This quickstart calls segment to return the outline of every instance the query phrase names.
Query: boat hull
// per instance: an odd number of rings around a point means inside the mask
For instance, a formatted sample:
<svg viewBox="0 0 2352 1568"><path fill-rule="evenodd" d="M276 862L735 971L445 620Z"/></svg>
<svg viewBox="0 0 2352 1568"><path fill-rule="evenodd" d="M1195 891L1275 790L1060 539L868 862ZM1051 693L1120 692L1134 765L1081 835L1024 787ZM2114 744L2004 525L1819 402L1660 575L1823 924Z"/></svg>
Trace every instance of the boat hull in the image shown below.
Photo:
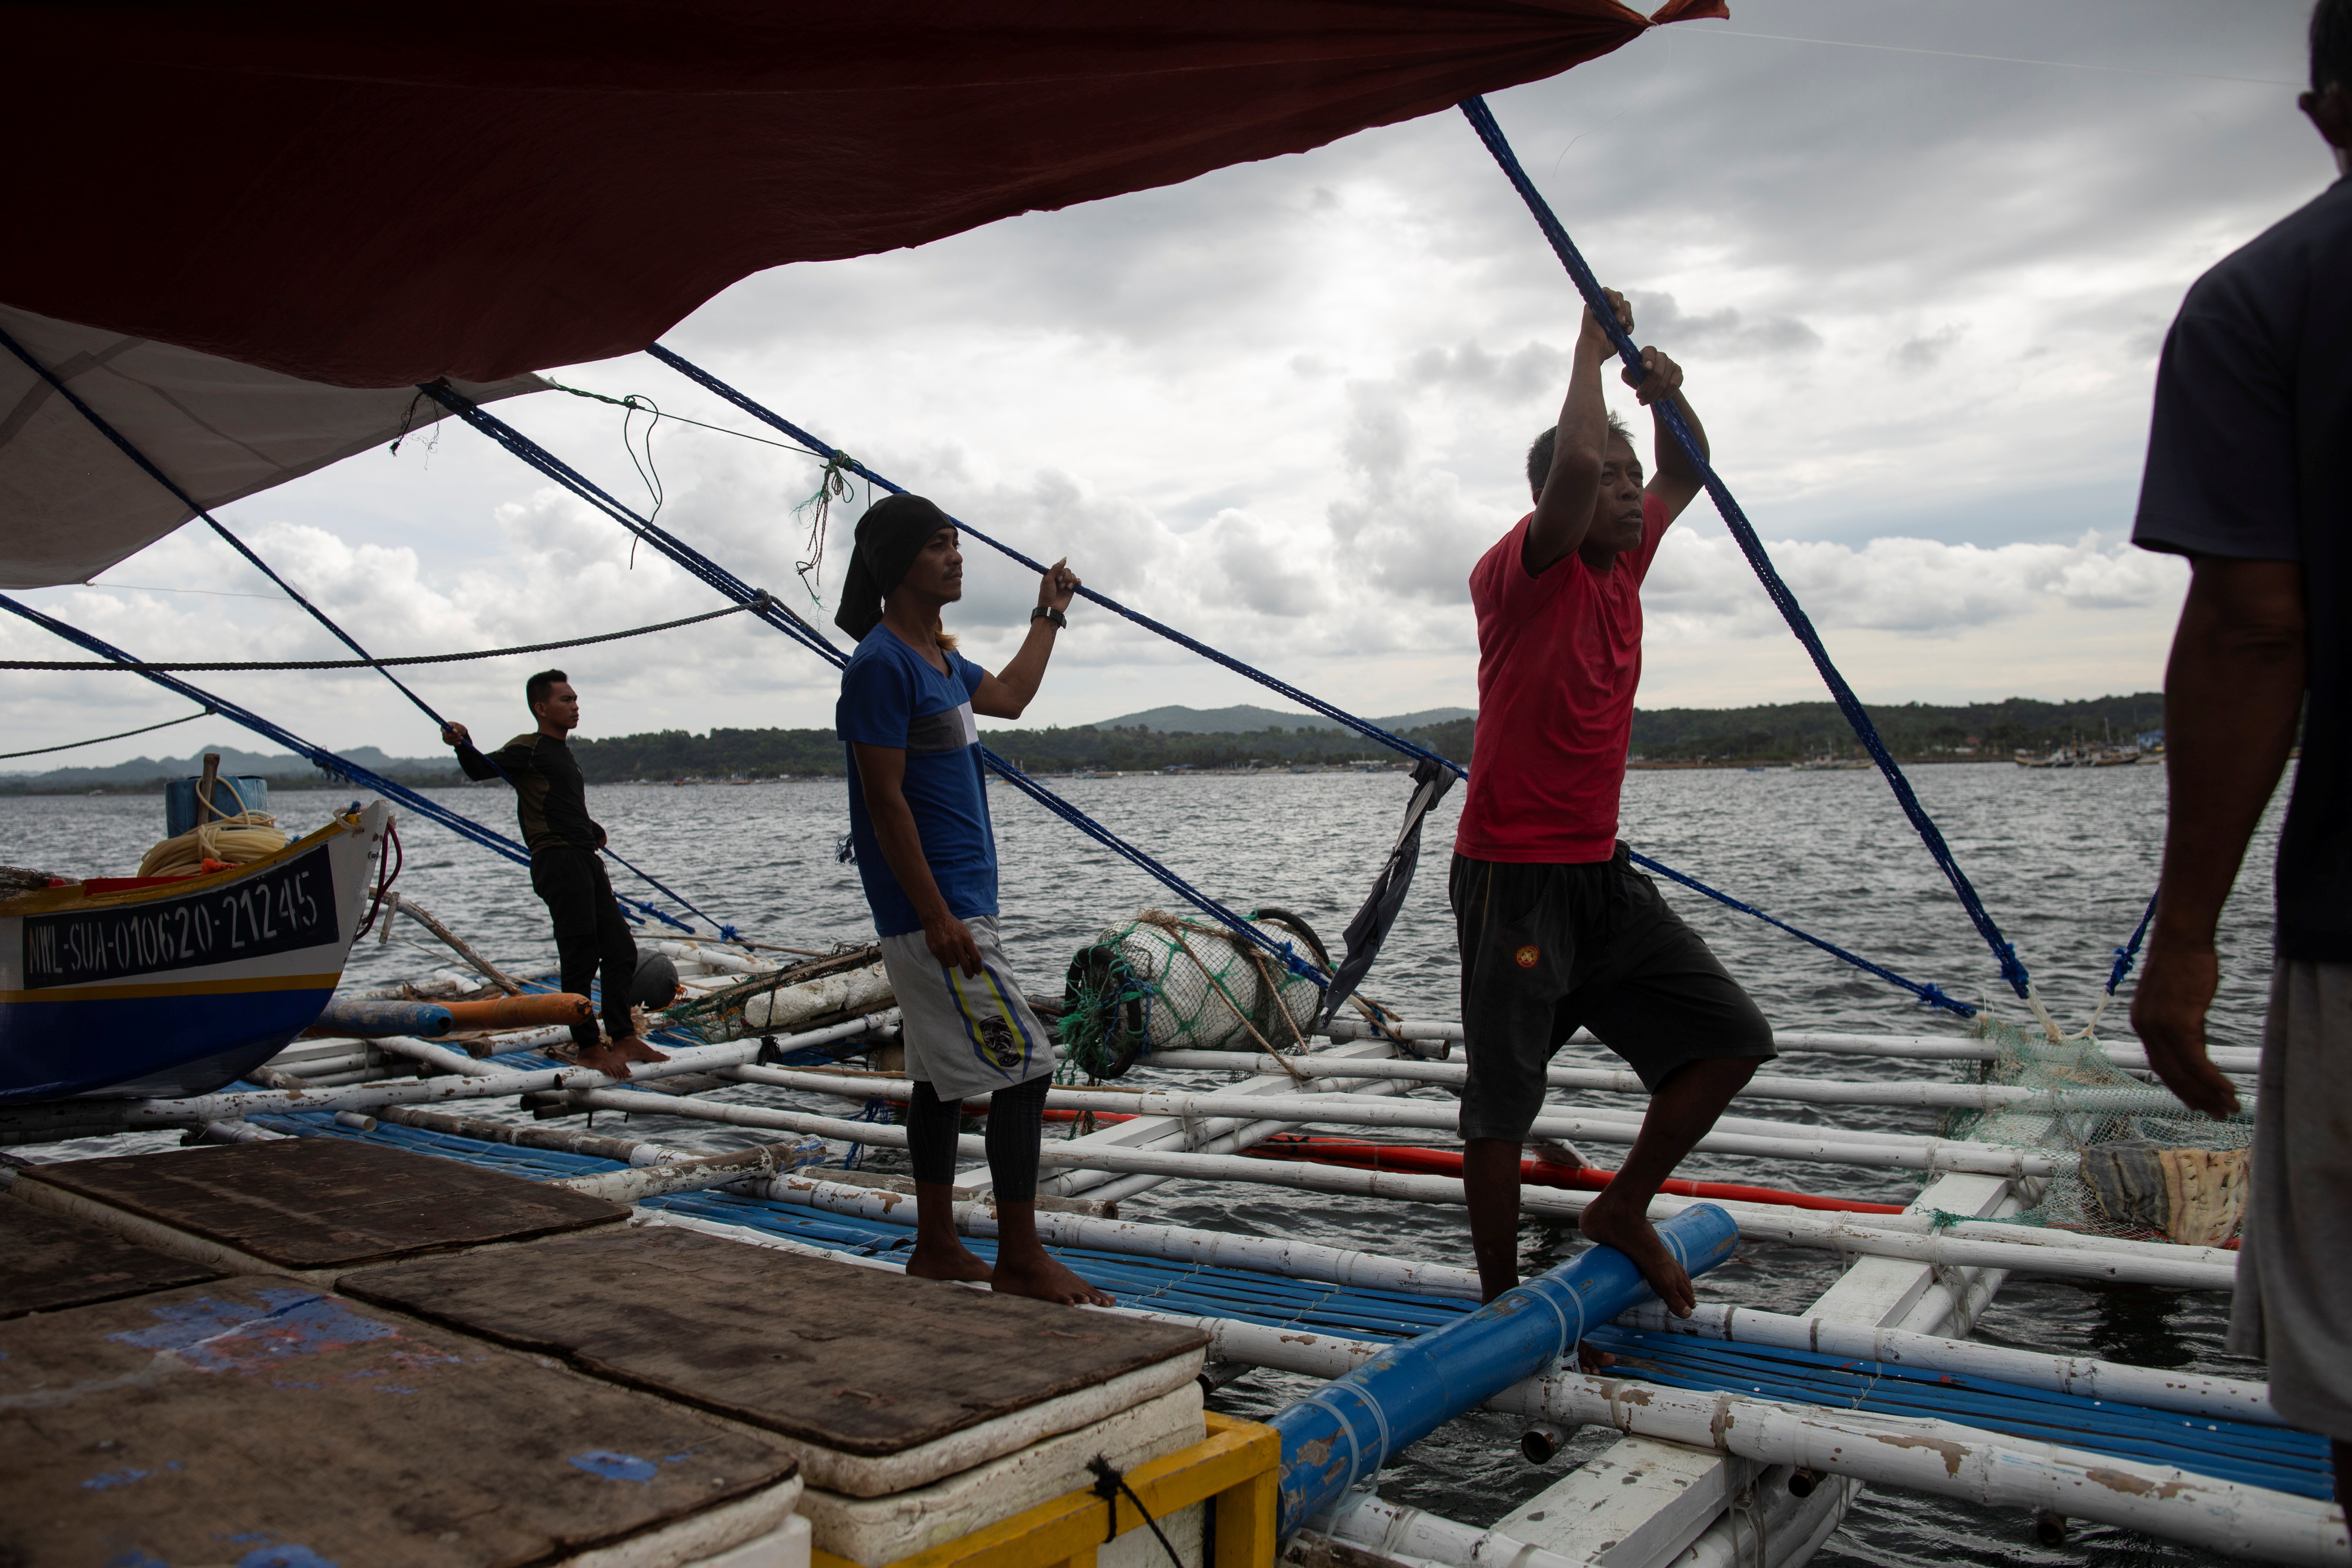
<svg viewBox="0 0 2352 1568"><path fill-rule="evenodd" d="M250 865L167 884L90 894L77 887L35 892L0 905L0 1105L83 1095L167 1097L212 1092L265 1061L316 1019L338 984L367 897L369 874L392 814L377 802Z"/></svg>

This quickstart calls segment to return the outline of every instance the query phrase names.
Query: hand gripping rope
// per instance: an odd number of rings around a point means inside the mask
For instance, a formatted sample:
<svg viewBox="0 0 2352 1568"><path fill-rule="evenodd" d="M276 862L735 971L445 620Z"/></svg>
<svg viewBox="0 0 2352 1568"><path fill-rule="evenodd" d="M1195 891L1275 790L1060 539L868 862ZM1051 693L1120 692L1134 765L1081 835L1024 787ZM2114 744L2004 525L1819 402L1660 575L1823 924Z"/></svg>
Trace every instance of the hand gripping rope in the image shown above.
<svg viewBox="0 0 2352 1568"><path fill-rule="evenodd" d="M2002 977L2016 994L2034 1007L2028 971L1997 925L1853 690L1830 656L1817 631L1771 561L1751 522L1706 459L1677 407L1664 402L1654 406L1657 416L1704 482L1727 526L1771 599L1805 650L1856 736L1885 778L1898 803L1953 887L1966 913L1993 953ZM1518 162L1483 98L1471 98L1459 107L1520 195L1595 317L1605 326L1633 381L1643 375L1638 347L1619 326L1593 273Z"/></svg>

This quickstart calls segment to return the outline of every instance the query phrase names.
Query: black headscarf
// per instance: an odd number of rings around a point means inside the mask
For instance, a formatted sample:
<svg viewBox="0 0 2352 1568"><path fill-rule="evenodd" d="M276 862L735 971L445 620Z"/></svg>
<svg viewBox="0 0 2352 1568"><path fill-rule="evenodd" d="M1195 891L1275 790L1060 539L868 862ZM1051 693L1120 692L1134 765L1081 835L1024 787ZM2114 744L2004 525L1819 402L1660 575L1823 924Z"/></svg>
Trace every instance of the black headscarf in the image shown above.
<svg viewBox="0 0 2352 1568"><path fill-rule="evenodd" d="M884 598L898 586L922 549L940 529L953 527L953 520L927 498L904 494L888 496L869 507L856 525L854 550L834 622L853 638L860 641L882 621Z"/></svg>

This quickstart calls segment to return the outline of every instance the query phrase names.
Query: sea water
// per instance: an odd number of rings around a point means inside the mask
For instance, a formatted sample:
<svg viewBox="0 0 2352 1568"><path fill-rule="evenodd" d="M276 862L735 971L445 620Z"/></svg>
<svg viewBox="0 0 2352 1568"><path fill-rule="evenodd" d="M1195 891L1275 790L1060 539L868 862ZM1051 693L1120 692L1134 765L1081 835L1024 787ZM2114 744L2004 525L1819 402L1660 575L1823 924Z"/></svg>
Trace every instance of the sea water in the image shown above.
<svg viewBox="0 0 2352 1568"><path fill-rule="evenodd" d="M1886 967L2015 1019L2021 1014L1947 881L1872 771L1637 770L1626 778L1622 837L1647 855ZM1982 763L1913 768L1917 793L2062 1023L2086 1022L2154 887L2164 831L2164 768L2045 770ZM1278 773L1051 780L1053 789L1236 910L1274 904L1304 916L1333 946L1392 842L1409 787L1402 774ZM816 950L871 937L856 868L836 852L847 824L842 780L768 784L596 787L589 803L620 852L746 936ZM1074 950L1143 907L1183 908L1171 891L998 782L991 790L1002 867L1002 932L1030 990L1055 991ZM2221 1294L2012 1277L1979 1324L1979 1337L1996 1343L2242 1377L2261 1369L2220 1354L2228 1301ZM1966 1024L1748 916L1663 881L1662 890L1782 1029L1962 1036ZM1876 1489L1865 1491L1816 1563L2200 1563L2201 1556L2122 1531L2084 1526L2058 1549L2034 1544L2028 1517ZM1124 1218L1307 1239L1467 1265L1466 1232L1458 1210L1181 1180L1122 1202ZM553 967L544 915L521 869L422 821L407 821L399 888L502 965L525 971ZM1383 1495L1475 1524L1488 1523L1608 1445L1614 1434L1589 1430L1543 1468L1519 1458L1516 1421L1479 1413L1442 1427L1382 1477ZM161 797L0 798L0 862L77 875L127 875L163 830ZM1366 990L1412 1018L1457 1018L1456 969L1445 877L1460 789L1431 815L1421 874ZM2222 925L2223 977L2210 1028L2216 1043L2258 1044L2269 957L2271 862L2284 789L2264 821ZM1818 1250L1754 1243L1701 1282L1701 1298L1798 1312L1837 1279L1837 1260ZM1702 1155L1679 1174L1901 1202L1917 1190L1911 1173ZM404 920L354 951L346 985L387 984L447 963L447 951ZM1934 1112L1768 1103L1740 1108L1807 1124L1932 1131ZM1798 1054L1773 1070L1804 1076L1915 1080L1948 1076L1948 1065ZM1263 1416L1309 1389L1307 1380L1261 1372L1219 1393L1220 1408ZM763 1134L677 1118L639 1118L630 1130L678 1146L736 1147ZM511 799L496 784L431 791L453 809L512 833ZM279 791L271 804L289 831L317 828L353 793ZM1531 1218L1522 1228L1528 1271L1563 1260L1581 1244L1570 1226ZM2102 1021L2103 1039L2129 1040L2126 994ZM743 1102L794 1103L783 1092L748 1085L720 1092ZM614 866L617 888L675 907ZM1570 1047L1564 1060L1612 1061L1598 1048ZM868 1150L870 1164L895 1169L897 1156Z"/></svg>

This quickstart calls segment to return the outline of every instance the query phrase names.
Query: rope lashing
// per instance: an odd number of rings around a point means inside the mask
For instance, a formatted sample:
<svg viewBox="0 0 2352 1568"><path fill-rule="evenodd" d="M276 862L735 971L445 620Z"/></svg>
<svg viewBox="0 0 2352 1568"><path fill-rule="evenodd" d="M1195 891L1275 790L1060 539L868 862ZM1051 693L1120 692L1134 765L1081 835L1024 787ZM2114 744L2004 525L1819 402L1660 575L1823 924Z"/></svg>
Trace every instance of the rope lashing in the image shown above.
<svg viewBox="0 0 2352 1568"><path fill-rule="evenodd" d="M434 821L466 839L527 867L530 859L528 848L413 789L304 739L271 721L166 673L148 671L144 677L287 748L324 771L396 800L413 813ZM131 655L99 638L0 594L0 607L100 655L133 664ZM681 931L693 928L650 904L615 894L616 900Z"/></svg>
<svg viewBox="0 0 2352 1568"><path fill-rule="evenodd" d="M642 518L526 435L449 388L436 383L422 389L437 402L541 473L587 500L724 597L739 601L767 623L791 635L837 668L845 667L848 657L806 621L763 591L751 588L680 538ZM1205 913L1262 946L1296 973L1320 980L1319 972L1284 944L1274 944L1233 911L1195 888L1147 852L1128 842L983 747L982 761L1045 808L1147 872Z"/></svg>
<svg viewBox="0 0 2352 1568"><path fill-rule="evenodd" d="M2152 893L2140 921L2126 944L2113 950L2115 961L2105 986L2105 993L2112 998L2134 967L2140 948L2149 928L2157 907L2158 894Z"/></svg>
<svg viewBox="0 0 2352 1568"><path fill-rule="evenodd" d="M1277 678L1089 588L1080 587L1078 595L1351 730L1402 754L1436 762L1465 779L1465 769L1433 752L1293 686ZM656 342L646 353L756 418L804 444L832 465L838 465L892 494L906 494L905 489ZM961 532L983 543L1042 576L1045 564L957 518L951 518Z"/></svg>
<svg viewBox="0 0 2352 1568"><path fill-rule="evenodd" d="M448 722L397 677L381 670L379 663L359 643L267 564L52 371L2 329L0 342L70 404L94 428L143 472L180 501L193 516L202 518L214 531L366 664L380 670L396 689L438 727Z"/></svg>
<svg viewBox="0 0 2352 1568"><path fill-rule="evenodd" d="M1990 915L1854 693L1832 661L1811 622L1773 565L1755 528L1703 453L1678 408L1665 401L1655 406L1658 417L1705 485L1743 554L1811 659L1845 718L1887 781L1901 808L1950 883L1965 911L1996 958L2001 976L2021 999L2030 997L2030 974ZM1483 98L1473 97L1459 105L1479 137L1521 196L1596 319L1604 324L1632 379L1643 375L1638 347L1619 326L1593 273L1520 164Z"/></svg>
<svg viewBox="0 0 2352 1568"><path fill-rule="evenodd" d="M1749 915L1843 961L1909 992L1927 1006L1948 1010L1964 1018L1973 1018L1978 1010L1974 1006L1955 999L1932 984L1914 982L1887 968L1794 926L1761 910L1712 888L1647 856L1629 850L1629 857L1634 863L1666 877L1733 909Z"/></svg>
<svg viewBox="0 0 2352 1568"><path fill-rule="evenodd" d="M1211 648L1156 621L1126 609L1096 591L1082 588L1079 593L1143 626L1400 752L1430 761L1466 779L1467 771L1459 765ZM846 465L886 490L905 494L902 488L660 344L646 351L690 380L804 445L811 454ZM1644 856L1642 862L1733 909L1754 915L1856 967L1895 984L1933 1005L1972 1016L1974 1009L1953 1001L1934 987L1915 983ZM1042 574L1042 564L957 520L957 528ZM1098 825L1055 796L1050 809L1093 836ZM1203 896L1160 868L1152 873L1202 908L1211 907ZM1103 840L1148 870L1158 863L1125 844ZM1041 792L1043 788L1007 774L1007 778L1024 789ZM1285 958L1296 973L1308 974L1291 958ZM1253 939L1264 943L1263 935L1244 925ZM1235 922L1219 914L1229 926ZM1318 985L1325 983L1317 970Z"/></svg>
<svg viewBox="0 0 2352 1568"><path fill-rule="evenodd" d="M123 732L79 741L10 753L0 754L0 759L8 759L68 750L140 735L192 722L214 715L217 710L208 706L197 713ZM104 668L112 666L100 664L91 667Z"/></svg>
<svg viewBox="0 0 2352 1568"><path fill-rule="evenodd" d="M122 664L108 661L0 661L0 669L43 671L120 671L131 673L309 672L456 663L544 653L624 640L684 627L742 612L752 606L739 604L661 623L575 639L472 652L374 659L269 662L216 662L196 663L147 662Z"/></svg>

